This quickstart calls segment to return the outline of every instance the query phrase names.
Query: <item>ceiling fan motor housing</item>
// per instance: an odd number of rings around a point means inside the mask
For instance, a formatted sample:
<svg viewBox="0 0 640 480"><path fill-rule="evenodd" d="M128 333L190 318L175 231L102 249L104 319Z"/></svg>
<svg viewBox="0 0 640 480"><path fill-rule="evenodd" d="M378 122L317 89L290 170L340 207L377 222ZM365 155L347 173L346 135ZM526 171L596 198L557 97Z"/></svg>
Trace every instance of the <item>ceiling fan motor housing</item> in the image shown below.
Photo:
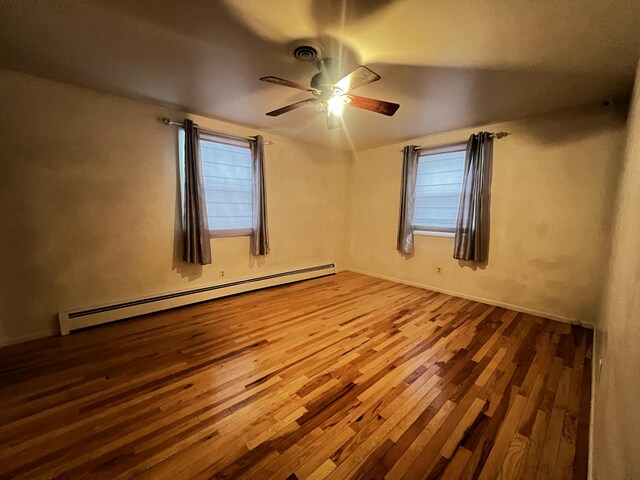
<svg viewBox="0 0 640 480"><path fill-rule="evenodd" d="M321 72L314 75L311 80L310 85L321 92L321 96L331 96L334 92L334 86L331 78L327 74L327 72Z"/></svg>
<svg viewBox="0 0 640 480"><path fill-rule="evenodd" d="M339 91L335 85L338 74L338 64L334 59L326 57L318 60L317 65L319 72L313 76L310 83L312 87L321 91L324 96L330 96L334 94L345 93Z"/></svg>

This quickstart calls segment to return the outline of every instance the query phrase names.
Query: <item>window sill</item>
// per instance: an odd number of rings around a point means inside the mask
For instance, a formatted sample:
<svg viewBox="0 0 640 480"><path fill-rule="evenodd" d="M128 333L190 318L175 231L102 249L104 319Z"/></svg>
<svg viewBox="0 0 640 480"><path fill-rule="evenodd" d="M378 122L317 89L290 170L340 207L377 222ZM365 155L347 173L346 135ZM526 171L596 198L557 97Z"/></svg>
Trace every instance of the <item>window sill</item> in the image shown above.
<svg viewBox="0 0 640 480"><path fill-rule="evenodd" d="M426 236L440 237L445 238L449 238L454 239L455 237L455 233L451 232L441 232L422 230L418 230L414 229L413 232L415 235Z"/></svg>
<svg viewBox="0 0 640 480"><path fill-rule="evenodd" d="M252 229L230 229L226 230L209 230L209 234L211 238L227 237L250 236L252 233Z"/></svg>

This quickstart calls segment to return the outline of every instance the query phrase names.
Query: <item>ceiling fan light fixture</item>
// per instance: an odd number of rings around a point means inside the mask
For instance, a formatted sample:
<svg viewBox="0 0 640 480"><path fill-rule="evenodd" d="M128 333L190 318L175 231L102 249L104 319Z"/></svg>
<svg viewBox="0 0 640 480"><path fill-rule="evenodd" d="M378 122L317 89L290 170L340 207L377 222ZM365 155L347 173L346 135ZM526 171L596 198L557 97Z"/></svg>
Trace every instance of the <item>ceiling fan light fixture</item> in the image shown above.
<svg viewBox="0 0 640 480"><path fill-rule="evenodd" d="M328 100L327 105L327 109L330 115L334 115L341 116L342 113L347 100L346 96L342 95L334 95Z"/></svg>

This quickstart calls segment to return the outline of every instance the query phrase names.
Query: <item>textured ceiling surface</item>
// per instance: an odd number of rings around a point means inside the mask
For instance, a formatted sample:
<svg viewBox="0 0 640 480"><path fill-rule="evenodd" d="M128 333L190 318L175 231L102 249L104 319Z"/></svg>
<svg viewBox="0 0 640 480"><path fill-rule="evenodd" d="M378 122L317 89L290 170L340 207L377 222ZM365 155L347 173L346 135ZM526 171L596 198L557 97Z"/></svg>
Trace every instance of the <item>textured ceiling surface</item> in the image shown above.
<svg viewBox="0 0 640 480"><path fill-rule="evenodd" d="M519 118L601 101L606 96L625 96L632 90L635 67L640 53L640 0L459 0L193 0L178 2L171 0L1 0L0 5L0 66L133 98L143 99L313 142L359 150L436 132ZM310 106L273 119L264 113L307 97L305 92L260 82L258 77L272 75L306 83L317 70L313 64L297 62L290 53L290 43L301 38L318 38L328 55L339 60L344 74L362 62L381 75L383 79L354 92L360 95L399 103L401 107L393 118L347 107L342 130L327 131L323 116Z"/></svg>

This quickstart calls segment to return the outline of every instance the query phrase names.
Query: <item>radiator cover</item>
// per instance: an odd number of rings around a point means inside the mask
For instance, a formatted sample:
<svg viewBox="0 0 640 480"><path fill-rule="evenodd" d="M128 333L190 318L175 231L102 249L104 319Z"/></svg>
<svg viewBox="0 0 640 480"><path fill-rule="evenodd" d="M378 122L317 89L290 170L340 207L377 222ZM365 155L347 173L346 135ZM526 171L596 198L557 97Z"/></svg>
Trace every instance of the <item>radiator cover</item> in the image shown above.
<svg viewBox="0 0 640 480"><path fill-rule="evenodd" d="M94 326L146 314L210 300L249 291L335 274L335 263L322 265L275 273L257 277L247 278L219 284L152 296L92 307L59 312L58 317L61 335L67 335L73 330Z"/></svg>

